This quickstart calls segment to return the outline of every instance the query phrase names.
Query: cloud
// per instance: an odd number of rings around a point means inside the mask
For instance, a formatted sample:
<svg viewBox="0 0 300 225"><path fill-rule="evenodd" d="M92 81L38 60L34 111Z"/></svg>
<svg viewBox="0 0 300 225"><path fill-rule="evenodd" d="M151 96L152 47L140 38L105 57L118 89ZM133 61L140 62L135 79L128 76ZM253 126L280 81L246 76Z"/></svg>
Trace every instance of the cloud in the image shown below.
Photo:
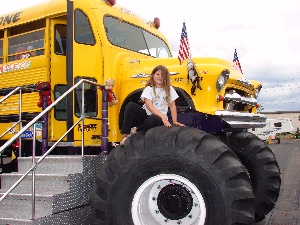
<svg viewBox="0 0 300 225"><path fill-rule="evenodd" d="M279 80L272 82L267 82L263 83L263 87L264 87L261 92L258 99L261 105L263 105L265 109L265 111L297 111L299 110L299 106L300 86L300 78L298 75L298 79L291 78L293 79L287 79L279 81Z"/></svg>

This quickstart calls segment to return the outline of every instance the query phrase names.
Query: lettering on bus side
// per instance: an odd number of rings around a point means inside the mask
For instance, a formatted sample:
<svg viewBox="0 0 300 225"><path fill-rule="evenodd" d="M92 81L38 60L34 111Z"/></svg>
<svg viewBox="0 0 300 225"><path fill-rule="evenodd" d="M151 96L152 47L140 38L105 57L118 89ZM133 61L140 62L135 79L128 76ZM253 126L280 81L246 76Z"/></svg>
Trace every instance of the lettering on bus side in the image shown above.
<svg viewBox="0 0 300 225"><path fill-rule="evenodd" d="M9 15L2 17L0 17L0 25L4 26L4 25L8 24L8 25L12 23L15 23L20 20L20 16L22 12L17 12L17 13Z"/></svg>
<svg viewBox="0 0 300 225"><path fill-rule="evenodd" d="M97 129L97 124L86 124L88 125L84 125L84 131L89 132L90 131L95 132ZM82 125L80 124L78 124L78 131L81 131L82 133Z"/></svg>
<svg viewBox="0 0 300 225"><path fill-rule="evenodd" d="M23 62L15 63L11 64L7 64L2 66L0 66L0 75L6 73L13 71L21 70L29 68L31 64L31 61L25 61Z"/></svg>

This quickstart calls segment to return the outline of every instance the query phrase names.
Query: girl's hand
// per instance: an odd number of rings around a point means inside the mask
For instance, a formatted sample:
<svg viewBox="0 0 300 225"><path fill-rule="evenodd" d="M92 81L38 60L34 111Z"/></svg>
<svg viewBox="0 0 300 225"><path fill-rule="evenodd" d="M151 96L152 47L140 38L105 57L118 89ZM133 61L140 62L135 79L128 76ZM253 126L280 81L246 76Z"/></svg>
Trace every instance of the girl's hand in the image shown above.
<svg viewBox="0 0 300 225"><path fill-rule="evenodd" d="M182 126L186 126L184 124L177 122L173 122L174 125Z"/></svg>
<svg viewBox="0 0 300 225"><path fill-rule="evenodd" d="M163 118L162 121L164 125L164 126L169 127L171 127L172 126L170 122L169 122L167 118Z"/></svg>

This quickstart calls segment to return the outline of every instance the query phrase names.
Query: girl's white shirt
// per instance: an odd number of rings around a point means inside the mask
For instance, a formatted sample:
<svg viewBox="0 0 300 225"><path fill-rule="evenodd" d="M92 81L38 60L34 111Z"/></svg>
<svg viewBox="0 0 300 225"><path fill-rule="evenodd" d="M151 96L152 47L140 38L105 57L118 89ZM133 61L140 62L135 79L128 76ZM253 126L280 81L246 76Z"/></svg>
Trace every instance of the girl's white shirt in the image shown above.
<svg viewBox="0 0 300 225"><path fill-rule="evenodd" d="M151 100L154 107L167 117L168 107L168 103L166 100L166 93L164 89L162 88L156 88L155 86L156 97L153 90L153 87L147 86L143 91L141 97L142 100L144 101L145 98ZM170 102L171 102L175 100L179 97L175 90L171 85L170 88ZM142 108L146 110L147 115L151 115L152 114L147 108L145 103Z"/></svg>

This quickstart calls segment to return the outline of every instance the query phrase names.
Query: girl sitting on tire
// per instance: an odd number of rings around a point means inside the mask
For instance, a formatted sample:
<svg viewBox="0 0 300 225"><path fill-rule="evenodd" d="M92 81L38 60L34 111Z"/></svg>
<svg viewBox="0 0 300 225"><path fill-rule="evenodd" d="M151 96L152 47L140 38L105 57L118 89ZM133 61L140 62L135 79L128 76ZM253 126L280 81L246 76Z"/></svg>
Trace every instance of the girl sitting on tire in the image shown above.
<svg viewBox="0 0 300 225"><path fill-rule="evenodd" d="M168 119L167 114L169 106L172 118L172 121L174 125L184 126L184 124L179 123L177 120L177 111L176 107L175 100L179 97L175 90L170 84L170 75L168 70L165 66L159 65L153 69L150 79L147 83L146 86L141 95L141 98L144 103L143 107L140 107L137 103L129 102L126 106L124 116L123 124L121 130L123 137L120 143L121 146L123 146L126 140L133 134L139 131L146 131L154 127L163 125L167 127L171 127L172 126ZM136 127L131 128L134 120L138 121L140 125Z"/></svg>

